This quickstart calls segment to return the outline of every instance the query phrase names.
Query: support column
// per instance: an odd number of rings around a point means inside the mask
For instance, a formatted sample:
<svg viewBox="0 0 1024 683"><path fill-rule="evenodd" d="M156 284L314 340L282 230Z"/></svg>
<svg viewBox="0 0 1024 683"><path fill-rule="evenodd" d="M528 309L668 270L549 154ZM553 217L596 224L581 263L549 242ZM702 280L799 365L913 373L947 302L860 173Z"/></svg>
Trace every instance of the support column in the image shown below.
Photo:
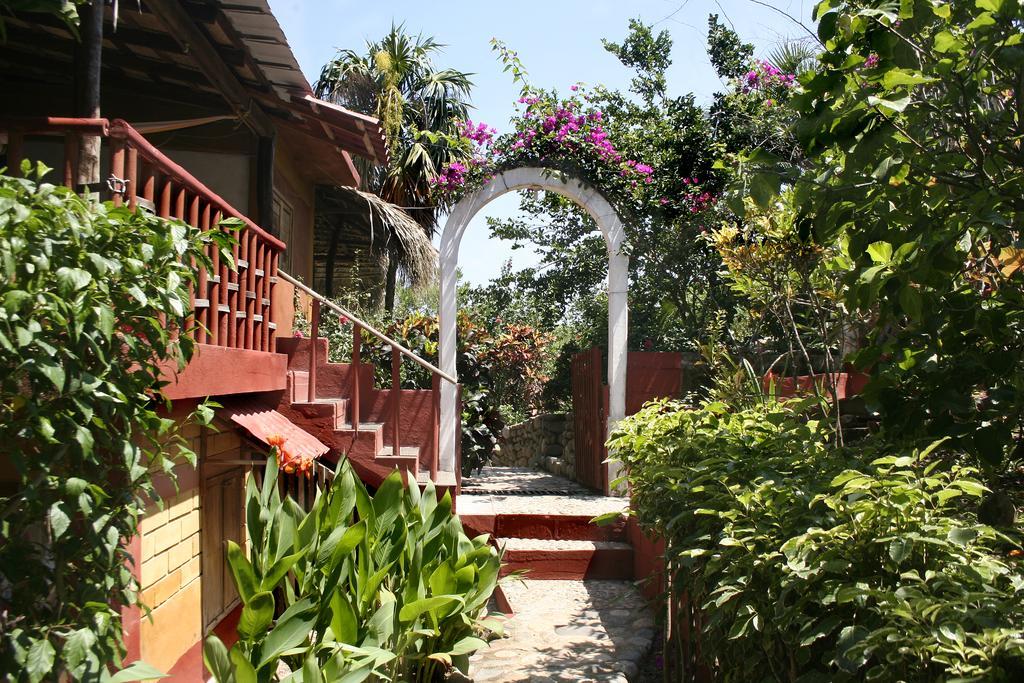
<svg viewBox="0 0 1024 683"><path fill-rule="evenodd" d="M100 91L104 9L104 0L93 0L79 8L80 22L80 41L75 50L75 116L82 118L100 118L101 112ZM80 140L80 147L76 180L79 185L98 185L100 179L101 139L94 135L83 135Z"/></svg>
<svg viewBox="0 0 1024 683"><path fill-rule="evenodd" d="M256 186L257 216L260 227L273 235L280 237L279 226L275 225L273 213L274 194L275 136L260 136L257 145L257 171Z"/></svg>
<svg viewBox="0 0 1024 683"><path fill-rule="evenodd" d="M457 334L457 267L460 241L468 219L465 208L460 202L450 215L442 237L439 255L440 275L439 290L439 369L457 378L456 358ZM438 448L439 452L438 465L441 472L454 472L458 434L456 416L458 387L444 380L440 388L440 406Z"/></svg>
<svg viewBox="0 0 1024 683"><path fill-rule="evenodd" d="M609 255L608 298L608 362L609 406L606 435L610 435L616 424L625 417L625 408L628 356L628 256L618 251ZM621 463L609 462L608 467L609 483L622 475ZM624 493L611 488L607 493Z"/></svg>

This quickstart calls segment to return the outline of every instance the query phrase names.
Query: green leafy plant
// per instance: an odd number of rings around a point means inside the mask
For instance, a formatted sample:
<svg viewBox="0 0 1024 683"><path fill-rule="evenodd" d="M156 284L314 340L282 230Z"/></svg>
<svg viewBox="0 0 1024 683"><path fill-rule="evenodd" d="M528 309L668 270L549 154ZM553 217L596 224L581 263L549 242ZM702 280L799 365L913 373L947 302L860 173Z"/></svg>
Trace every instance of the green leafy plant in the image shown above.
<svg viewBox="0 0 1024 683"><path fill-rule="evenodd" d="M417 486L405 486L397 470L384 481L372 497L343 460L329 486L306 513L292 498L279 495L276 458L268 461L260 488L250 476L247 486L246 509L249 558L237 544L228 542L227 559L243 605L238 631L240 640L229 649L214 635L204 645L204 662L219 683L282 680L301 682L383 680L437 680L452 667L467 673L469 654L486 645L485 637L499 629L499 623L486 617L486 605L497 583L501 557L484 536L468 539L453 511L449 492L439 500L431 484L421 493ZM291 671L284 679L278 677L283 665Z"/></svg>
<svg viewBox="0 0 1024 683"><path fill-rule="evenodd" d="M22 178L0 177L0 471L3 475L0 506L0 668L11 681L55 680L65 674L77 680L107 680L124 653L119 606L140 604L124 539L134 536L147 501L156 498L150 473L170 473L178 458L196 461L172 419L161 416L161 366L184 367L194 348L189 329L189 289L196 272L190 264L207 265L206 240L217 240L226 259L230 240L220 230L205 234L187 225L84 200L67 189L40 181L47 168L22 164ZM195 418L206 421L212 412L203 406ZM126 673L116 680L134 680Z"/></svg>
<svg viewBox="0 0 1024 683"><path fill-rule="evenodd" d="M675 596L686 594L701 617L701 628L691 635L717 681L961 680L1016 680L1024 669L1024 573L1017 534L978 523L974 512L985 490L975 470L956 464L956 453L942 452L947 442L917 452L869 441L854 449L836 448L824 423L803 415L813 400L790 404L766 401L738 411L716 401L690 411L673 402L655 402L621 423L609 442L612 453L626 465L634 513L645 530L666 540L671 587ZM672 624L688 618L673 614Z"/></svg>

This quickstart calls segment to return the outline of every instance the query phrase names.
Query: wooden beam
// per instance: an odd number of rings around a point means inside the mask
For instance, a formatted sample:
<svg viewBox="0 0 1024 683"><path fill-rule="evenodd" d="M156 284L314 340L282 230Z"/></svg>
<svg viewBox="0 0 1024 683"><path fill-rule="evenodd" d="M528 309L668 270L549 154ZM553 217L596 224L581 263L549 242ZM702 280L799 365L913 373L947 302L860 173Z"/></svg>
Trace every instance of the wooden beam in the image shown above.
<svg viewBox="0 0 1024 683"><path fill-rule="evenodd" d="M316 118L308 113L304 118L300 116L301 122L285 118L277 118L278 125L286 127L304 135L335 145L338 150L339 154L347 149L363 156L366 149L363 139L339 128L334 128L334 140L325 140L325 136L319 132L319 127L314 128L309 119Z"/></svg>
<svg viewBox="0 0 1024 683"><path fill-rule="evenodd" d="M217 88L239 116L258 136L273 136L274 126L270 119L241 83L234 72L225 62L209 39L196 24L188 11L176 0L148 0L146 5L164 24L172 35L178 39L184 49L193 57L205 74Z"/></svg>

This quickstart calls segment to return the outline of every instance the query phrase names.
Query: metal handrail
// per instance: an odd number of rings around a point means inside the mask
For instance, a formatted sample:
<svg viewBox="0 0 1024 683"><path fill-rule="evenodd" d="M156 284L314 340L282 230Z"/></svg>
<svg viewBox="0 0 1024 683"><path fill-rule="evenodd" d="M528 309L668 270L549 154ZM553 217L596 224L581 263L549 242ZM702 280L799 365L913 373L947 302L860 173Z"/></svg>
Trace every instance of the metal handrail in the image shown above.
<svg viewBox="0 0 1024 683"><path fill-rule="evenodd" d="M455 385L459 384L458 380L422 358L342 307L336 304L283 271L278 270L278 276L319 301L339 314L344 316L355 324L369 332L381 341L387 344L424 368Z"/></svg>

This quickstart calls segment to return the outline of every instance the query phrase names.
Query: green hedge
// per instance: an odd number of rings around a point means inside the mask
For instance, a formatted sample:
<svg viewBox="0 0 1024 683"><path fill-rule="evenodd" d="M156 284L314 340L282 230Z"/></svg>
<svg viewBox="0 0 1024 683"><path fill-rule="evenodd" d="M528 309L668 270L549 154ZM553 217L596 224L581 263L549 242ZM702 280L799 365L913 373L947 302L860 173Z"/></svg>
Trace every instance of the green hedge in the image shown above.
<svg viewBox="0 0 1024 683"><path fill-rule="evenodd" d="M873 442L846 449L830 445L827 426L800 416L795 408L772 402L732 412L723 403L707 403L694 411L672 402L659 402L626 419L611 438L612 452L626 465L637 519L644 530L665 538L675 589L688 591L703 613L703 628L696 634L704 660L720 681L956 680L1024 680L1024 567L1015 530L997 530L978 523L974 511L985 489L971 469L956 464L956 458L937 447L904 453Z"/></svg>

